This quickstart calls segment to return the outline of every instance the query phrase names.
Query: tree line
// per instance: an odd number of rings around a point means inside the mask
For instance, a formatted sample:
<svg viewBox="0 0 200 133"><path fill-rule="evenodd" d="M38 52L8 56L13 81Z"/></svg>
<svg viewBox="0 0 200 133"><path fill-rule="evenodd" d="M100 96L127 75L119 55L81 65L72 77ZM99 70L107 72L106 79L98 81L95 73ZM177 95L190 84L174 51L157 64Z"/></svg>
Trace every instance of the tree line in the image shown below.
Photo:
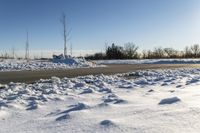
<svg viewBox="0 0 200 133"><path fill-rule="evenodd" d="M200 58L200 48L199 44L195 44L191 46L186 46L184 50L180 51L172 48L168 48L156 47L152 50L144 50L140 52L138 51L139 47L133 43L129 42L129 43L124 44L123 48L122 46L115 45L113 42L110 46L106 46L105 51L106 52L96 53L92 55L88 55L84 58L92 60L113 59L158 59L177 58Z"/></svg>

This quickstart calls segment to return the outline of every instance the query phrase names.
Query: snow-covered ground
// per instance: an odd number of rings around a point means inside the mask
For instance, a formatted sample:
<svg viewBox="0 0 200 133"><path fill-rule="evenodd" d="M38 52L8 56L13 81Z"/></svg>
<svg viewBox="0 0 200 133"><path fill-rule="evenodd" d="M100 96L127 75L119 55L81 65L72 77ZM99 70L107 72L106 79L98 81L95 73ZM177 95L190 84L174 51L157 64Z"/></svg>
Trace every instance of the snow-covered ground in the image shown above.
<svg viewBox="0 0 200 133"><path fill-rule="evenodd" d="M74 64L75 63L70 64L60 63L50 61L32 60L27 61L25 60L14 60L10 59L4 60L0 60L0 71L13 71L32 70L37 70L56 69L68 69L72 68L91 67L103 67L103 65L114 64L200 64L200 59L154 59L136 60L100 60L91 62L83 59L76 59L76 57L74 61L78 63Z"/></svg>
<svg viewBox="0 0 200 133"><path fill-rule="evenodd" d="M92 63L84 60L77 60L78 63L76 64L72 64L58 63L54 63L50 61L31 60L27 61L28 60L18 60L8 59L6 60L1 60L0 63L0 71L13 71L30 70L37 70L54 69L67 69L72 68L89 67L93 67L96 65Z"/></svg>
<svg viewBox="0 0 200 133"><path fill-rule="evenodd" d="M51 79L38 81L32 84L16 83L12 83L0 86L0 132L3 133L121 133L141 133L145 132L152 133L163 133L182 132L180 133L196 132L200 132L200 69L176 69L172 70L151 70L141 71L124 74L119 74L108 76L103 75L79 77L70 79L66 78L60 79L53 76Z"/></svg>
<svg viewBox="0 0 200 133"><path fill-rule="evenodd" d="M97 65L98 64L106 64L104 65L109 64L200 64L200 59L145 59L141 60L101 60L95 61Z"/></svg>

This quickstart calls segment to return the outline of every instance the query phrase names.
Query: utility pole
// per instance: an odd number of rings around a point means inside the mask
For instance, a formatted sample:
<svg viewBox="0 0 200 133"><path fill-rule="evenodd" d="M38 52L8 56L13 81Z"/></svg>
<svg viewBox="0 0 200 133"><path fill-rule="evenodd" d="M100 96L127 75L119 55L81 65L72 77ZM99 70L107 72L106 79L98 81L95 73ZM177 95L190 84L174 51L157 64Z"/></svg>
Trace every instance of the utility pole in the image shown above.
<svg viewBox="0 0 200 133"><path fill-rule="evenodd" d="M67 58L67 42L70 38L69 39L70 35L71 29L70 30L68 26L67 28L66 15L67 14L63 13L62 14L60 21L63 27L63 32L64 46L64 57Z"/></svg>
<svg viewBox="0 0 200 133"><path fill-rule="evenodd" d="M28 60L29 58L29 41L28 30L27 32L26 42L25 49L25 59Z"/></svg>
<svg viewBox="0 0 200 133"><path fill-rule="evenodd" d="M67 40L66 27L66 16L63 12L61 19L61 22L63 26L63 35L64 39L63 37L64 41L64 58L66 58L67 54L67 48L66 44Z"/></svg>

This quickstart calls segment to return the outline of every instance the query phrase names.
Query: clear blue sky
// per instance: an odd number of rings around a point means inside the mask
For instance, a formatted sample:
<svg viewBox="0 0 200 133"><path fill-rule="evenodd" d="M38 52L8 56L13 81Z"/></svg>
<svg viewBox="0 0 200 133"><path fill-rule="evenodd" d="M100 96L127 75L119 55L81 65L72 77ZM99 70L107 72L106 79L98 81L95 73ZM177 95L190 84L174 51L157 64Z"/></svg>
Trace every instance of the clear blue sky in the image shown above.
<svg viewBox="0 0 200 133"><path fill-rule="evenodd" d="M1 50L6 50L14 47L19 50L24 48L26 37L26 30L28 30L30 35L30 48L34 50L59 50L63 48L62 27L59 20L62 12L66 13L69 25L72 29L71 36L71 41L73 45L73 49L80 50L103 50L106 42L110 43L114 42L119 45L122 45L127 42L133 42L138 45L142 49L152 49L157 46L167 47L171 47L179 49L183 49L186 45L190 45L196 43L200 43L200 0L0 0L0 46Z"/></svg>

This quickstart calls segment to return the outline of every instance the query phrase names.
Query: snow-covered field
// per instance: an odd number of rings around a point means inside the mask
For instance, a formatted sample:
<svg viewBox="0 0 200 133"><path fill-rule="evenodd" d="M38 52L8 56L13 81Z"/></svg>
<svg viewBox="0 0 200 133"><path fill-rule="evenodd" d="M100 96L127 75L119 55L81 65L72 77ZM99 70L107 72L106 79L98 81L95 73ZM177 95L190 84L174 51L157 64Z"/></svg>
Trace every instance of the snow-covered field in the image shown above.
<svg viewBox="0 0 200 133"><path fill-rule="evenodd" d="M6 60L0 60L0 72L3 71L13 71L32 70L38 70L57 69L68 69L72 68L91 67L103 67L103 65L114 64L200 64L200 59L154 59L136 60L100 60L91 62L84 60L80 59L76 59L74 60L78 63L77 64L73 64L57 63L50 61L31 60L30 61L22 60L16 60L8 59Z"/></svg>
<svg viewBox="0 0 200 133"><path fill-rule="evenodd" d="M89 67L94 67L99 66L103 67L103 65L114 64L200 64L200 59L154 59L136 60L100 60L91 62L79 59L76 59L77 64L70 64L60 63L56 63L49 61L32 60L28 61L24 60L16 60L9 59L5 60L0 60L0 71L12 71L31 70L37 70L56 69L68 69L72 68Z"/></svg>
<svg viewBox="0 0 200 133"><path fill-rule="evenodd" d="M106 64L104 65L109 64L200 64L200 59L145 59L141 60L101 60L95 61L97 65L98 64Z"/></svg>
<svg viewBox="0 0 200 133"><path fill-rule="evenodd" d="M122 132L127 133L141 133L145 132L152 133L163 133L182 132L180 133L196 132L200 132L200 69L175 69L173 70L150 70L107 76L104 75L79 77L70 79L66 78L60 79L53 76L51 79L38 81L32 84L16 83L12 83L0 86L0 133L99 133L118 133Z"/></svg>
<svg viewBox="0 0 200 133"><path fill-rule="evenodd" d="M38 70L55 69L68 69L72 68L89 67L94 67L95 65L93 63L85 61L79 60L78 59L78 64L72 64L58 63L54 63L50 61L31 60L29 61L24 60L20 60L6 59L8 60L4 60L0 61L0 71L13 71L30 70Z"/></svg>

